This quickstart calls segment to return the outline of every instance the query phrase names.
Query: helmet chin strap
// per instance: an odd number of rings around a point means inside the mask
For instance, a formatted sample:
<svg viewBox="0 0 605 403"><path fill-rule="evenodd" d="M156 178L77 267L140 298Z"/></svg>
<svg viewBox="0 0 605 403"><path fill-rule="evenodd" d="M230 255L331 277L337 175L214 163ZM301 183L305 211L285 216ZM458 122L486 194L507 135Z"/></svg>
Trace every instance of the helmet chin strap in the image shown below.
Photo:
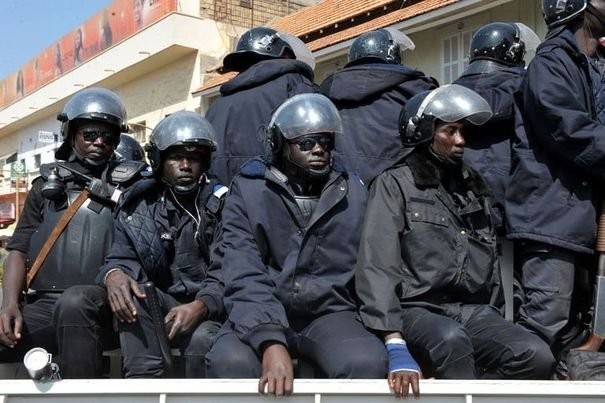
<svg viewBox="0 0 605 403"><path fill-rule="evenodd" d="M446 168L459 168L462 166L463 160L462 158L457 158L445 157L436 153L433 148L431 144L428 149L429 153L432 157Z"/></svg>
<svg viewBox="0 0 605 403"><path fill-rule="evenodd" d="M206 175L204 172L197 181L184 186L180 185L174 185L169 183L162 177L162 182L172 190L176 195L181 196L187 196L197 192L199 188L201 183L206 180Z"/></svg>
<svg viewBox="0 0 605 403"><path fill-rule="evenodd" d="M201 179L197 181L185 186L173 185L162 179L162 182L172 190L176 195L181 196L185 196L190 195L196 192L200 186L200 182L202 178L199 178Z"/></svg>
<svg viewBox="0 0 605 403"><path fill-rule="evenodd" d="M76 159L80 161L83 165L92 168L94 168L106 165L110 160L111 156L103 159L101 160L93 160L85 157L80 154L74 149L72 149L73 155Z"/></svg>

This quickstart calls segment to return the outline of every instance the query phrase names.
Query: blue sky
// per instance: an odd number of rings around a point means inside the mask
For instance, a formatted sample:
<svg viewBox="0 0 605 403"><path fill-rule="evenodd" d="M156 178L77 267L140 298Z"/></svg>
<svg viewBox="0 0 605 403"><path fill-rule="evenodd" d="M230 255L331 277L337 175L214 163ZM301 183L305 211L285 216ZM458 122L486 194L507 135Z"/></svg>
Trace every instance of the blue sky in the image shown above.
<svg viewBox="0 0 605 403"><path fill-rule="evenodd" d="M112 0L0 0L0 80L16 70L43 50L105 7L112 3Z"/></svg>

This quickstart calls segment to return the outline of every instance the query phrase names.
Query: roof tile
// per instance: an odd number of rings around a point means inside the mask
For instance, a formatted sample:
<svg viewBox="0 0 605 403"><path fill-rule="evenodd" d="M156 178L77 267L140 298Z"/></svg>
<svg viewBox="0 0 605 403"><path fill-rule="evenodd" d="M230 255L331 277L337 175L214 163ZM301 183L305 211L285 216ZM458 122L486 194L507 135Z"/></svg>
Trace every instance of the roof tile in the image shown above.
<svg viewBox="0 0 605 403"><path fill-rule="evenodd" d="M283 31L296 35L300 35L315 31L338 22L348 20L365 12L395 2L392 0L324 0L312 6L301 9L294 13L281 18L272 25L276 30Z"/></svg>
<svg viewBox="0 0 605 403"><path fill-rule="evenodd" d="M325 0L315 5L304 8L277 21L273 26L276 29L300 36L328 26L340 21L346 20L370 10L392 3L392 0ZM425 0L413 5L405 7L344 30L328 35L307 43L309 48L314 51L348 40L368 31L391 25L462 0ZM195 94L222 84L235 76L235 73L228 73L211 78L199 88L194 91Z"/></svg>
<svg viewBox="0 0 605 403"><path fill-rule="evenodd" d="M356 37L361 34L369 31L394 24L419 15L427 13L431 11L459 1L461 0L426 0L414 5L383 15L361 24L355 26L317 39L306 44L312 52L344 41Z"/></svg>

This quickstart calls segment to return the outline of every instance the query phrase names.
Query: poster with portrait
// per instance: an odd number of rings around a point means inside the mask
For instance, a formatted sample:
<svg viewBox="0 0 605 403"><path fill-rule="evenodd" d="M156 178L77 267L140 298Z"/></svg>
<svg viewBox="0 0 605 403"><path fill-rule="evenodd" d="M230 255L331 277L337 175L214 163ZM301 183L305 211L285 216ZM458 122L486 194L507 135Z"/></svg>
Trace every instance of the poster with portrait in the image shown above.
<svg viewBox="0 0 605 403"><path fill-rule="evenodd" d="M4 108L94 57L127 39L141 30L177 10L177 0L117 0L75 28L24 65L17 71L0 80L0 109Z"/></svg>

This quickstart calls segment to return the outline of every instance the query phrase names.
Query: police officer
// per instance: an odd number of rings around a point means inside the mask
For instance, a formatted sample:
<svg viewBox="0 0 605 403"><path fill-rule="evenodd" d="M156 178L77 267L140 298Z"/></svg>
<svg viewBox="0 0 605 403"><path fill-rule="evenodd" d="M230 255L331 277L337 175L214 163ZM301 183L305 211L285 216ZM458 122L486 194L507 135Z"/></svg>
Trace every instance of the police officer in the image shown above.
<svg viewBox="0 0 605 403"><path fill-rule="evenodd" d="M386 374L386 353L379 339L365 330L357 319L352 280L366 196L366 192L361 182L332 164L330 156L334 146L334 137L343 134L339 113L329 99L319 94L300 94L286 101L275 111L268 126L268 148L265 160L259 158L248 161L233 181L223 212L223 231L212 262L222 267L225 284L225 304L229 316L206 360L208 373L214 377L245 378L260 377L259 392L277 396L292 393L293 380L292 356L305 359L329 378L380 378Z"/></svg>
<svg viewBox="0 0 605 403"><path fill-rule="evenodd" d="M180 111L167 116L153 129L147 150L154 176L140 181L128 191L118 209L115 227L115 240L96 281L103 287L81 287L73 291L71 309L76 310L83 305L82 322L96 323L104 311L112 311L117 319L122 351L124 376L128 378L158 377L167 375L148 300L139 285L150 281L154 282L171 346L181 349L187 377L204 377L203 357L210 347L213 337L221 325L213 319L220 318L222 310L222 290L220 274L214 278L207 272L211 245L219 229L222 198L227 189L207 174L212 152L217 147L214 130L207 120L194 112ZM107 328L111 323L100 323Z"/></svg>
<svg viewBox="0 0 605 403"><path fill-rule="evenodd" d="M239 40L235 51L224 58L223 65L225 71L235 71L239 74L220 87L221 97L213 103L206 113L206 117L216 129L219 147L213 156L213 171L222 183L228 184L244 162L250 158L263 154L264 127L269 120L273 111L285 100L297 94L320 91L313 83L314 74L311 66L301 60L305 52L310 55L308 49L295 37L264 27L255 27L244 33Z"/></svg>
<svg viewBox="0 0 605 403"><path fill-rule="evenodd" d="M480 174L492 192L491 203L494 223L503 230L505 189L509 178L511 163L510 140L514 133L514 94L519 90L521 82L525 74L525 65L524 56L528 50L535 50L539 42L539 38L530 28L520 23L492 22L478 29L471 40L470 64L454 83L462 85L475 91L487 101L493 112L492 118L482 126L475 129L469 127L467 131L464 158L465 162Z"/></svg>
<svg viewBox="0 0 605 403"><path fill-rule="evenodd" d="M55 153L57 162L40 167L41 176L34 180L16 229L8 247L10 251L5 267L3 286L3 299L0 313L0 361L19 361L28 349L34 346L42 347L51 352L59 351L64 360L80 356L82 343L87 343L88 333L81 328L58 329L55 335L53 316L62 317L62 310L56 306L64 291L75 284L92 284L112 242L113 225L112 212L120 191L138 179L145 164L138 162L119 162L114 159L114 150L119 141L121 132L126 131L127 117L124 105L116 94L104 88L88 88L77 93L68 101L58 118L61 123L62 144ZM52 231L59 220L82 192L85 187L91 192L87 199L79 208L53 244L48 243ZM95 367L77 366L62 368L62 377L83 377L98 375ZM25 276L29 268L42 261L40 271L33 279L24 306L22 296L25 287ZM38 258L44 245L51 248L45 259Z"/></svg>
<svg viewBox="0 0 605 403"><path fill-rule="evenodd" d="M547 379L555 362L548 347L543 341L520 326L505 320L490 303L497 275L495 234L485 198L488 192L479 175L463 163L466 126L484 124L491 116L489 105L475 91L453 84L414 96L402 111L400 118L401 136L405 151L401 160L376 178L371 187L360 246L355 279L360 305L361 318L366 326L383 335L389 354L389 383L397 396L407 396L409 383L414 393L418 395L418 377L420 370L427 377L466 379L485 378Z"/></svg>
<svg viewBox="0 0 605 403"><path fill-rule="evenodd" d="M400 149L397 117L402 107L414 95L420 92L436 88L438 84L434 78L428 77L422 72L402 64L402 52L408 49L414 49L414 43L402 32L392 29L380 29L364 33L355 39L349 50L348 63L344 68L328 76L321 85L322 92L334 102L341 114L346 137L337 138L335 153L344 163L348 170L358 173L366 183L393 163Z"/></svg>
<svg viewBox="0 0 605 403"><path fill-rule="evenodd" d="M594 251L596 228L596 207L605 172L605 123L597 114L605 105L601 105L596 96L602 89L601 76L598 67L602 46L599 41L605 34L605 3L601 1L575 0L558 1L542 0L542 7L545 21L549 29L545 41L539 46L535 57L529 65L521 88L522 96L519 107L524 125L517 125L513 147L513 164L510 184L506 194L506 215L510 227L509 236L518 241L526 300L520 311L520 323L543 338L556 352L582 342L586 330L581 320L591 300L582 302L580 298L590 295L591 287L574 291L574 287L583 283L575 281L586 275L586 268Z"/></svg>

